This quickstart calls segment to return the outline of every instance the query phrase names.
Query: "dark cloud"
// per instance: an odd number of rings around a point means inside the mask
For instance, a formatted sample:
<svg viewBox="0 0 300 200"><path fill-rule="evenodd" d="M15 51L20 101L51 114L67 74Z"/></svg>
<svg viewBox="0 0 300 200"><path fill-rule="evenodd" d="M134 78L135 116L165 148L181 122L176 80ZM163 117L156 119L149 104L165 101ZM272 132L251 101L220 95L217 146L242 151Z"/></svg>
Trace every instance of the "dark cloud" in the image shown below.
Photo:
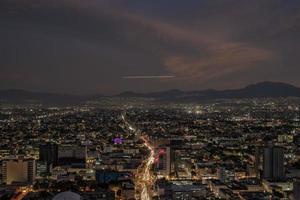
<svg viewBox="0 0 300 200"><path fill-rule="evenodd" d="M0 24L1 28L0 37L0 82L1 88L19 88L44 91L76 93L113 93L126 90L140 90L144 91L168 89L175 88L192 90L210 87L220 88L225 87L240 87L249 83L264 80L286 81L300 86L299 78L294 75L300 72L299 63L300 38L298 36L300 32L300 2L295 0L257 0L253 1L227 0L168 0L164 1L118 0L114 1L104 0L81 1L77 0L1 0L0 5ZM126 80L121 77L128 76L158 76L171 75L177 77L172 79Z"/></svg>

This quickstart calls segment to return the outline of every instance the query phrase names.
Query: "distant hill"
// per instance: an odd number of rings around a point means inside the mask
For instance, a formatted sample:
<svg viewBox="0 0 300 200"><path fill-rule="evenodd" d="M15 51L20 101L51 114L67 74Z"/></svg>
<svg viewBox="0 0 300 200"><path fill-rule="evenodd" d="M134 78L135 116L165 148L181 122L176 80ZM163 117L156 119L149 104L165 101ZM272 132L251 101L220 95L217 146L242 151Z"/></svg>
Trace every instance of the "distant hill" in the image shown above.
<svg viewBox="0 0 300 200"><path fill-rule="evenodd" d="M244 98L268 98L291 97L300 97L300 89L292 85L283 83L271 82L260 82L262 83L253 84L240 89L228 90L213 90L213 89L198 91L186 91L188 92L178 90L174 90L166 91L151 93L139 93L129 92L123 93L119 96L128 97L136 97L153 98L163 100L186 100L193 101L215 99L221 99Z"/></svg>
<svg viewBox="0 0 300 200"><path fill-rule="evenodd" d="M289 84L273 82L260 82L262 83L253 84L246 87L240 89L228 90L215 90L187 91L173 90L157 92L147 93L125 92L115 96L110 97L129 98L151 98L156 100L165 101L185 101L194 102L204 100L224 99L243 98L268 98L291 97L300 97L300 88L294 86ZM2 90L0 93L0 102L17 103L32 103L37 102L47 104L76 104L92 100L99 100L105 96L99 95L86 95L86 96L62 94L46 93L31 92L22 90Z"/></svg>

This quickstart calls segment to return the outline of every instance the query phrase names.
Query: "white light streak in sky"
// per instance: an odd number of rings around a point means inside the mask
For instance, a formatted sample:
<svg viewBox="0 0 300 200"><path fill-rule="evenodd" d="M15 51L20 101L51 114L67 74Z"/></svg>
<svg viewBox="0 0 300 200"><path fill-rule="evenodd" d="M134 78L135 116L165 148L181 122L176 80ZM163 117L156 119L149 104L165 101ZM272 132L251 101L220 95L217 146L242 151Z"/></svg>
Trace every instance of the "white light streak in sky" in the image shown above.
<svg viewBox="0 0 300 200"><path fill-rule="evenodd" d="M175 78L175 76L171 75L165 75L161 76L124 76L121 78L126 79L164 79Z"/></svg>

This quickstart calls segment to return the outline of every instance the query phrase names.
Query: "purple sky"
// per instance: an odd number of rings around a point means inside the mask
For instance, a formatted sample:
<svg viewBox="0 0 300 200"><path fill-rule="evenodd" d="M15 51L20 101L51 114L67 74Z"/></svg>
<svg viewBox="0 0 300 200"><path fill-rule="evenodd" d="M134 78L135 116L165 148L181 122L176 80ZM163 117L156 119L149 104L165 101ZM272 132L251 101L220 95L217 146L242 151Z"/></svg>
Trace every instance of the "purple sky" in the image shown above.
<svg viewBox="0 0 300 200"><path fill-rule="evenodd" d="M210 88L222 89L243 87L248 84L261 81L280 81L300 86L300 1L296 0L168 0L161 1L141 0L20 0L0 0L0 89L18 88L36 91L83 94L111 94L129 90L145 92L172 89L195 90Z"/></svg>

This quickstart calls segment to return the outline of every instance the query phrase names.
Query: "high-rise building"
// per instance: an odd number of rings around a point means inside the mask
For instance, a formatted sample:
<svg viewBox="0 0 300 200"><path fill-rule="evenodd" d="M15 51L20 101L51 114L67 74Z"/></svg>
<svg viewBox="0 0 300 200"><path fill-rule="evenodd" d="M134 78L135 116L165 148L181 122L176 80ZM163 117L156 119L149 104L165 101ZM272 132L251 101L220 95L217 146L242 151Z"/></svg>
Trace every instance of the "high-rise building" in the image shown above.
<svg viewBox="0 0 300 200"><path fill-rule="evenodd" d="M170 161L171 163L170 156L170 147L161 147L156 149L157 154L156 167L158 175L167 176L169 176L171 171L171 166Z"/></svg>
<svg viewBox="0 0 300 200"><path fill-rule="evenodd" d="M47 143L39 146L39 161L42 163L46 163L47 167L47 172L50 172L50 170L53 166L57 165L58 159L58 145L53 143Z"/></svg>
<svg viewBox="0 0 300 200"><path fill-rule="evenodd" d="M263 178L270 181L280 181L284 179L285 178L284 161L284 149L281 147L275 146L271 144L269 144L264 148L263 157Z"/></svg>
<svg viewBox="0 0 300 200"><path fill-rule="evenodd" d="M30 184L34 182L36 173L36 164L35 160L31 158L18 157L16 158L9 158L2 161L2 183L9 185L15 183L30 183Z"/></svg>
<svg viewBox="0 0 300 200"><path fill-rule="evenodd" d="M178 162L180 159L181 152L185 144L183 139L179 138L177 139L172 139L170 142L170 158L171 156L170 163L170 173L173 174L177 177L179 176L178 173Z"/></svg>
<svg viewBox="0 0 300 200"><path fill-rule="evenodd" d="M255 160L254 164L255 176L258 178L262 177L261 176L261 172L263 160L263 148L260 146L256 146L255 149Z"/></svg>

